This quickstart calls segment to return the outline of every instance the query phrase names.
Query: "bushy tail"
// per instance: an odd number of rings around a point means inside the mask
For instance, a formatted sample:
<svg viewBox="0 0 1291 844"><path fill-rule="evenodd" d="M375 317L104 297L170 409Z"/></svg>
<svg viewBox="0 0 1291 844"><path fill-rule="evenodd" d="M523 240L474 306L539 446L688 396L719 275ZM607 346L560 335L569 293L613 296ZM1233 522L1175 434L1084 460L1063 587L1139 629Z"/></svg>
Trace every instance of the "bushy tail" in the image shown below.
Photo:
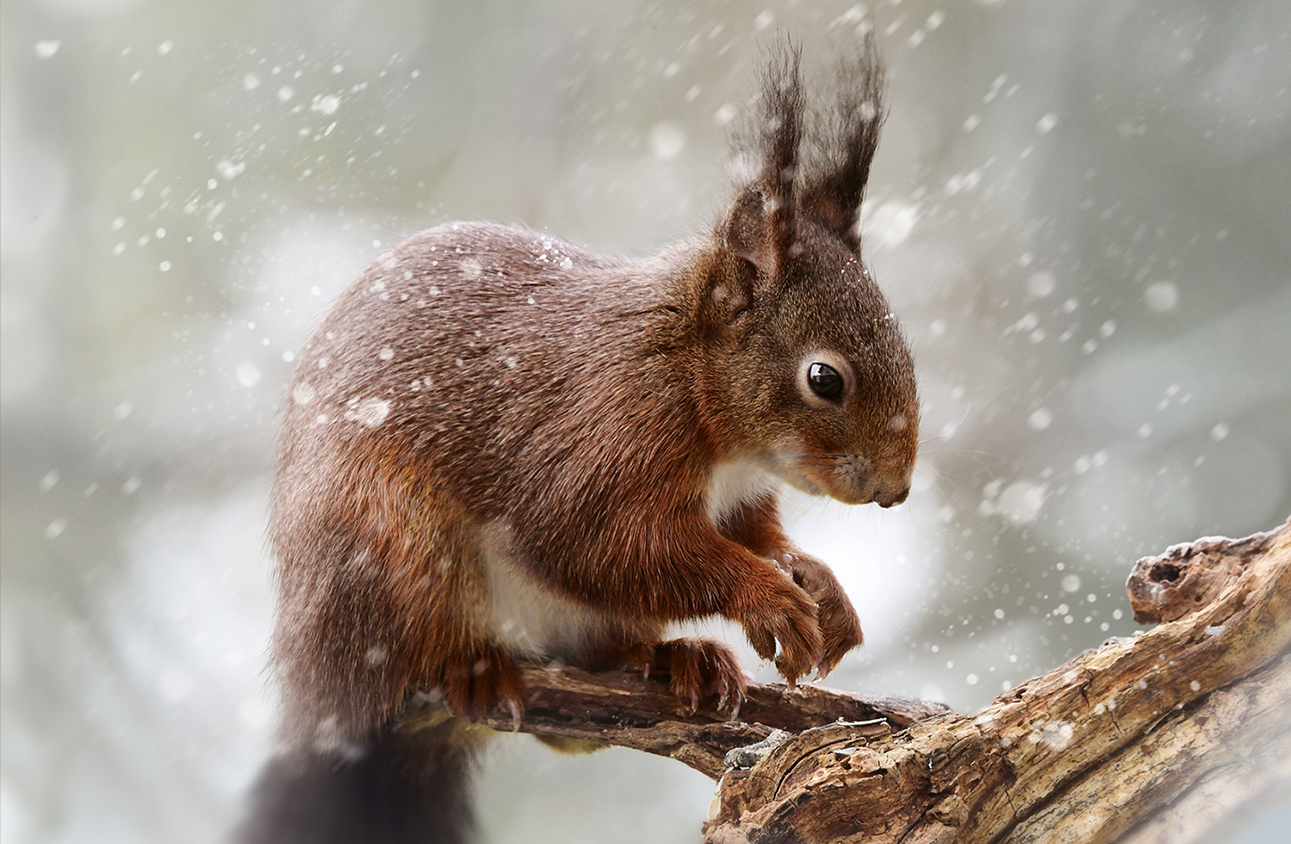
<svg viewBox="0 0 1291 844"><path fill-rule="evenodd" d="M474 824L469 791L469 778L475 744L453 720L432 728L383 732L370 742L364 753L345 756L312 750L278 755L266 765L253 792L250 816L235 836L239 844L429 844L463 844L473 838Z"/></svg>

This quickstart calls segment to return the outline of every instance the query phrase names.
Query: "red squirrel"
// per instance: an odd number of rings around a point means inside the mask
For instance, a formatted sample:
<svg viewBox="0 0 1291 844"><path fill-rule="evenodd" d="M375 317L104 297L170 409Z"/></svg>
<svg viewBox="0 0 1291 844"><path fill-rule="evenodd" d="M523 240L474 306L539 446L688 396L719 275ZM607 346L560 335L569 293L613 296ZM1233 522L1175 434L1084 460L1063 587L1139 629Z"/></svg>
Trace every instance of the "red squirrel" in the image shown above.
<svg viewBox="0 0 1291 844"><path fill-rule="evenodd" d="M497 706L518 718L524 699L517 664L555 660L593 670L623 667L665 670L677 695L737 709L746 681L730 648L713 640L664 640L667 623L720 615L741 624L752 646L791 683L813 671L822 676L863 639L858 617L831 570L792 545L778 518L780 484L852 504L896 505L906 498L916 457L919 410L911 352L861 257L859 211L883 116L881 67L868 46L841 65L830 104L808 112L796 48L774 50L763 75L760 105L734 151L752 171L711 233L641 260L602 256L537 233L481 223L452 223L417 234L376 260L343 295L301 355L290 387L273 495L272 539L279 565L280 605L273 659L285 695L284 749L263 777L243 841L458 841L470 838L471 822L464 790L472 739L464 724ZM417 690L435 690L454 719L419 733L395 729L401 709Z"/></svg>

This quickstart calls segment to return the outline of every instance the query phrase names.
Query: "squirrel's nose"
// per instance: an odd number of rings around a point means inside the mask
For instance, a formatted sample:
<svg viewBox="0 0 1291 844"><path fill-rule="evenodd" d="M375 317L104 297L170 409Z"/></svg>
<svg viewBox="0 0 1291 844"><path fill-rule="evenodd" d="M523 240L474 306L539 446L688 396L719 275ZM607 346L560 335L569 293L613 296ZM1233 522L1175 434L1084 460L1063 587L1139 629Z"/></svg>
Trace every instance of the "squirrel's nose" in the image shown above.
<svg viewBox="0 0 1291 844"><path fill-rule="evenodd" d="M899 484L887 485L881 485L873 500L885 509L901 504L907 499L911 487L907 480Z"/></svg>

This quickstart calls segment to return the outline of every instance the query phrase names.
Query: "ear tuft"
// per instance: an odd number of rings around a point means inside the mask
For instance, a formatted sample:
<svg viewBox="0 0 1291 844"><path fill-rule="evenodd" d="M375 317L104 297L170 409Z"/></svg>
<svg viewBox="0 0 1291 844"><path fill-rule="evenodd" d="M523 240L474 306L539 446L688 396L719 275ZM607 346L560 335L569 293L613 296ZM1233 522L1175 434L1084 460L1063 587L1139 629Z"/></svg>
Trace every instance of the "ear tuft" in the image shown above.
<svg viewBox="0 0 1291 844"><path fill-rule="evenodd" d="M859 249L859 216L872 162L886 115L884 104L885 76L871 27L857 53L842 58L838 63L833 87L838 93L829 107L816 114L812 127L813 155L802 198L803 211L837 235L855 251Z"/></svg>
<svg viewBox="0 0 1291 844"><path fill-rule="evenodd" d="M768 52L763 70L758 107L750 120L746 120L742 131L733 138L734 158L752 178L745 180L727 215L724 231L726 246L754 266L763 277L776 277L784 268L794 236L796 201L795 192L800 142L802 137L804 104L800 68L801 48L788 42L774 47Z"/></svg>
<svg viewBox="0 0 1291 844"><path fill-rule="evenodd" d="M832 103L812 116L810 133L804 133L804 92L800 69L801 47L787 41L770 48L765 59L757 108L743 121L741 130L732 137L732 169L738 192L718 230L719 245L742 264L741 285L750 304L783 278L788 262L803 250L798 237L799 217L804 214L858 253L860 246L859 219L861 205L885 115L883 101L885 79L871 28L858 51L840 60L830 90L835 92ZM804 135L807 142L804 163Z"/></svg>

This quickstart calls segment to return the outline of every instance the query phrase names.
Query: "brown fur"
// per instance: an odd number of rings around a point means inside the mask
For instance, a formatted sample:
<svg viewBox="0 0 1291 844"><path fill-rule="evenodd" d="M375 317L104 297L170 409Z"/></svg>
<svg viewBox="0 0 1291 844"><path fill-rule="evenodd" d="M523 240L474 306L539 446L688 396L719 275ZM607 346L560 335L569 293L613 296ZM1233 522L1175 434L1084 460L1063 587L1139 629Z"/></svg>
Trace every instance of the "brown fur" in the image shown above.
<svg viewBox="0 0 1291 844"><path fill-rule="evenodd" d="M381 258L346 292L306 348L295 372L281 441L272 527L282 583L274 657L285 689L288 742L294 747L357 757L387 728L412 690L438 688L450 710L465 716L523 704L517 659L557 659L594 668L625 665L669 671L675 692L694 701L711 694L737 706L745 681L729 649L715 642L661 641L666 623L720 614L741 623L755 649L791 682L815 669L823 674L862 639L857 615L828 567L796 549L781 530L773 488L745 483L747 466L847 502L899 503L907 493L917 444L918 407L910 353L860 258L857 212L881 123L880 74L871 52L853 66L831 116L815 120L814 160L800 168L805 109L796 51L786 50L769 61L760 122L738 145L763 163L711 235L641 261L598 256L540 234L477 223L444 225L416 235ZM837 407L809 392L802 374L813 359L828 362L844 375L846 393ZM524 630L498 613L509 606L536 619ZM711 486L729 467L735 492L718 494Z"/></svg>

